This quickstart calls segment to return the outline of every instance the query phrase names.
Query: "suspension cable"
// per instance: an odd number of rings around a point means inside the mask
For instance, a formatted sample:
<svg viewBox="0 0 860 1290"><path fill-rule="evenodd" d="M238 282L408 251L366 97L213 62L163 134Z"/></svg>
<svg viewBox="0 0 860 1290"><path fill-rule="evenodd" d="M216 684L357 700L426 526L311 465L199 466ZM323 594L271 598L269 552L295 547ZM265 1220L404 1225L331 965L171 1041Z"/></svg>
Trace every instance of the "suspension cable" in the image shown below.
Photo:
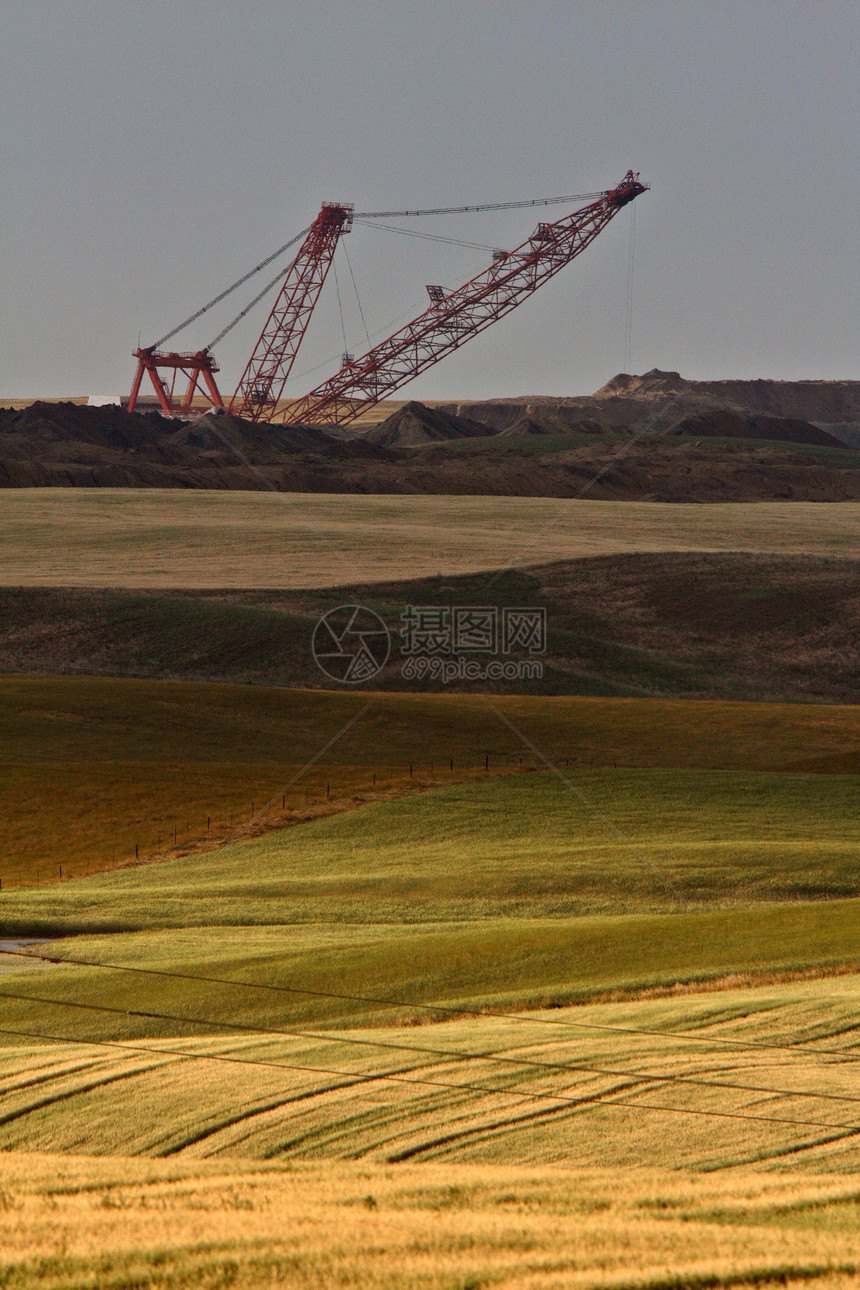
<svg viewBox="0 0 860 1290"><path fill-rule="evenodd" d="M385 211L356 212L354 219L402 217L417 217L438 214L454 214L526 208L563 203L580 200L590 200L605 196L605 191L574 194L527 200L443 208L412 209Z"/></svg>
<svg viewBox="0 0 860 1290"><path fill-rule="evenodd" d="M310 226L308 226L252 269L185 320L157 340L152 348L158 348L186 327L199 318L237 289L257 273L266 267L308 233Z"/></svg>
<svg viewBox="0 0 860 1290"><path fill-rule="evenodd" d="M335 285L343 344L343 361L346 362L346 355L349 348L346 334L343 309L336 264L334 258L332 260L332 268Z"/></svg>
<svg viewBox="0 0 860 1290"><path fill-rule="evenodd" d="M348 252L345 242L342 239L339 244L343 248L354 292L359 313L367 341L368 348L371 348L371 340L360 298L355 277Z"/></svg>
<svg viewBox="0 0 860 1290"><path fill-rule="evenodd" d="M394 226L371 223L363 219L356 218L354 222L362 226L398 234L475 249L490 251L495 250L494 246L484 243L479 243L437 234L429 233L411 229L405 229Z"/></svg>
<svg viewBox="0 0 860 1290"><path fill-rule="evenodd" d="M407 210L358 212L355 220L395 217L417 217L436 214L453 214L528 208L603 197L604 193L600 191L528 200L444 208L431 208ZM308 226L199 309L155 342L152 348L157 349L226 298L251 278L278 258L310 231ZM211 349L266 293L277 281L277 277L252 303L229 324L206 349ZM483 249L492 249L476 243L460 242L456 239L447 239L438 235L416 235L439 241L451 241L457 244Z"/></svg>
<svg viewBox="0 0 860 1290"><path fill-rule="evenodd" d="M292 268L295 262L293 259L288 266L280 271L248 304L243 310L233 318L205 348L210 351L251 311L278 282L286 276Z"/></svg>

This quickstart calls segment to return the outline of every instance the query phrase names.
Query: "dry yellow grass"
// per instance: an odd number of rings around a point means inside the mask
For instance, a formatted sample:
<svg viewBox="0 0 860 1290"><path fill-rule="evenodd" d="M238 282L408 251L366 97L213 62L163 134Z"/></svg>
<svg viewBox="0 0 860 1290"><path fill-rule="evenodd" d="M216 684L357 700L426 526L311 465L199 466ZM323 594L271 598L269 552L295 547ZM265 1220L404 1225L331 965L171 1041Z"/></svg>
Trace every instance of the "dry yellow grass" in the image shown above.
<svg viewBox="0 0 860 1290"><path fill-rule="evenodd" d="M305 773L302 764L91 762L0 765L0 794L5 830L0 865L0 890L6 892L18 886L84 877L101 871L208 850L223 844L240 832L249 837L355 808L358 804L477 776L479 769L409 776L408 768L381 768L379 772L350 766L331 765Z"/></svg>
<svg viewBox="0 0 860 1290"><path fill-rule="evenodd" d="M89 395L66 396L37 398L26 397L16 398L10 397L0 398L0 409L7 410L22 410L38 402L53 404L66 402L78 405L87 405Z"/></svg>
<svg viewBox="0 0 860 1290"><path fill-rule="evenodd" d="M860 548L860 503L749 503L704 505L574 501L541 498L420 496L361 496L160 490L69 489L0 490L0 584L54 586L299 588L471 572L498 567L510 560L532 565L560 559L635 551L739 551L854 556Z"/></svg>
<svg viewBox="0 0 860 1290"><path fill-rule="evenodd" d="M858 1177L793 1179L780 1176L684 1177L647 1169L628 1173L582 1169L366 1165L224 1167L12 1153L0 1156L0 1279L11 1290L62 1290L86 1286L259 1290L260 1286L376 1290L464 1290L492 1286L507 1290L678 1290L726 1286L774 1286L837 1290L858 1285Z"/></svg>

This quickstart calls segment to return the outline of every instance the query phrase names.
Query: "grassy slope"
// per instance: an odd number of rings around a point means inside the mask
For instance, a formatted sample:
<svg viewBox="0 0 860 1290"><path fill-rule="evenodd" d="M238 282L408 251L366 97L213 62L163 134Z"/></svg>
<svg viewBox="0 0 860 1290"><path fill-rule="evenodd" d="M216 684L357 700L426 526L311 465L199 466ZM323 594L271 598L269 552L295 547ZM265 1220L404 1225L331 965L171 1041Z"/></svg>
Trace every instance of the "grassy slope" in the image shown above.
<svg viewBox="0 0 860 1290"><path fill-rule="evenodd" d="M469 690L719 698L779 701L850 702L858 695L860 618L860 563L852 560L724 554L674 553L591 558L497 576L468 575L290 593L277 591L170 593L20 587L0 593L0 670L46 674L105 674L314 686L328 683L313 661L309 645L318 617L345 601L371 606L390 627L394 643L387 668L369 684L375 689L422 691L465 688L466 682L404 679L399 629L405 605L537 605L547 611L548 641L540 679L469 683Z"/></svg>
<svg viewBox="0 0 860 1290"><path fill-rule="evenodd" d="M490 779L372 805L203 855L68 884L56 890L12 892L4 902L6 925L31 916L69 922L128 927L222 923L381 922L422 923L479 917L567 917L585 913L630 912L703 905L859 895L856 856L860 811L856 776L742 774L727 772L626 770L577 772L573 791L549 772ZM193 899L173 905L176 893L194 887ZM614 830L640 849L637 856Z"/></svg>
<svg viewBox="0 0 860 1290"><path fill-rule="evenodd" d="M806 444L788 440L693 434L673 434L659 437L659 443L671 446L694 446L713 454L716 464L731 456L756 448L778 448L815 463L838 469L855 469L858 464L858 450L835 441L831 444ZM601 434L579 432L466 439L447 443L444 451L466 455L492 458L503 452L538 456L568 453L572 449L582 447L623 449L629 441L629 434L618 434L608 430ZM435 452L435 445L418 447L418 452Z"/></svg>
<svg viewBox="0 0 860 1290"><path fill-rule="evenodd" d="M3 550L2 585L13 586L276 588L321 587L360 581L372 582L492 569L509 560L531 563L633 551L743 551L856 557L860 535L860 503L655 504L500 497L355 496L159 490L70 489L13 489L0 491L0 546ZM505 534L505 550L499 551L499 533Z"/></svg>
<svg viewBox="0 0 860 1290"><path fill-rule="evenodd" d="M83 957L132 954L131 963L314 989L380 994L404 1000L558 1000L743 971L768 971L854 961L859 910L856 870L857 780L847 776L744 776L724 772L633 771L578 774L575 782L591 805L587 807L552 776L535 774L447 788L358 810L205 854L4 896L5 933L137 932L131 940L84 942ZM67 998L107 998L113 985L97 972L52 972L52 988ZM306 1007L307 1016L339 1019L368 1011L340 1000ZM242 999L243 1015L271 1018L271 998ZM125 981L125 997L146 1000L152 981ZM630 839L635 851L607 829L592 807ZM189 928L175 941L155 928ZM444 836L433 826L440 817L446 820ZM214 942L204 929L218 927Z"/></svg>
<svg viewBox="0 0 860 1290"><path fill-rule="evenodd" d="M552 696L497 696L489 703L481 695L324 692L185 682L91 678L7 677L0 679L0 765L64 761L227 762L296 764L314 756L365 708L364 714L334 745L324 762L369 767L448 760L476 766L489 754L492 766L528 753L518 736L501 722L495 707L553 760L573 764L757 770L850 769L843 757L858 745L858 707L722 702Z"/></svg>
<svg viewBox="0 0 860 1290"><path fill-rule="evenodd" d="M59 955L231 980L230 986L68 965L6 973L0 980L3 999L6 1093L0 1144L68 1151L324 1156L519 1161L555 1159L625 1164L644 1159L709 1167L790 1160L811 1168L856 1168L851 1104L816 1102L811 1091L842 1094L852 1067L816 1065L768 1050L724 1050L714 1040L850 1044L856 1021L856 976L778 985L785 972L837 969L856 962L858 914L856 875L857 783L855 776L768 772L763 767L836 756L857 719L851 710L703 704L692 727L687 705L622 701L504 700L506 710L549 742L556 756L575 737L599 759L617 747L641 768L570 770L573 784L636 845L633 854L581 800L545 772L454 785L244 842L214 856L199 855L42 889L2 894L6 930L92 930L55 947ZM319 696L244 691L253 706L236 710L232 688L136 684L140 754L153 760L194 742L182 718L193 695L197 748L235 745L238 729L260 757L276 736L296 746L319 735ZM3 718L33 756L51 747L73 760L86 748L116 753L128 736L118 714L129 709L125 682L14 681ZM719 979L734 973L772 986L576 1008L567 1020L696 1031L709 1039L704 1048L594 1031L575 1039L504 1019L464 1019L416 1028L421 1002L526 1008ZM798 1095L732 1092L575 1071L547 1073L418 1051L445 1045L623 1070L754 1080ZM383 696L378 716L351 748L357 764L409 732L463 729L464 700ZM815 1121L812 1125L774 1125L593 1105L630 1096L662 1106ZM247 988L249 983L398 999L394 1007ZM98 1039L206 1054L206 1062L87 1046ZM478 1085L483 1093L379 1082L380 1073L400 1070L402 1077ZM259 1035L262 1026L285 1030L335 1026L335 1033L288 1039ZM357 1086L340 1076L277 1070L281 1064L357 1074ZM584 1103L534 1101L531 1094L559 1089ZM208 1060L219 1054L276 1065L244 1067ZM361 699L330 695L342 715ZM665 767L673 759L699 763L698 770ZM367 1038L390 1049L343 1043Z"/></svg>
<svg viewBox="0 0 860 1290"><path fill-rule="evenodd" d="M348 807L367 797L482 774L487 763L496 772L541 763L480 696L326 693L241 686L83 678L14 678L0 682L0 800L6 825L0 857L0 878L5 886L28 877L54 878L88 871L133 858L135 844L143 857L172 846L175 827L180 848L222 840L274 796L273 808L259 826L294 822L309 811ZM565 770L590 766L851 771L857 763L857 714L855 708L701 703L691 723L689 708L681 702L507 697L492 700L502 714ZM337 740L319 762L305 769L331 739ZM354 716L356 724L337 738Z"/></svg>
<svg viewBox="0 0 860 1290"><path fill-rule="evenodd" d="M0 1215L0 1251L8 1290L70 1290L97 1283L108 1290L135 1284L163 1290L198 1287L258 1290L261 1284L315 1290L323 1283L353 1290L464 1290L493 1285L502 1290L533 1290L534 1286L652 1290L773 1284L840 1290L855 1282L858 1178L784 1178L755 1175L680 1177L653 1168L631 1172L542 1167L371 1165L284 1166L78 1159L3 1154L0 1185L15 1202Z"/></svg>

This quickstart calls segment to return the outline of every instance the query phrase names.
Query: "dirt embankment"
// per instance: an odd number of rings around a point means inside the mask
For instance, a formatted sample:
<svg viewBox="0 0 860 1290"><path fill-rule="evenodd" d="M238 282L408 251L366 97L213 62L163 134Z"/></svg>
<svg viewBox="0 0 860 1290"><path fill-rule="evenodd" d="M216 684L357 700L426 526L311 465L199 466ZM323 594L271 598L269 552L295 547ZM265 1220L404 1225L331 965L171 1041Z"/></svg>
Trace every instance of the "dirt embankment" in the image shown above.
<svg viewBox="0 0 860 1290"><path fill-rule="evenodd" d="M656 415L675 421L687 416L722 410L811 424L830 433L837 440L860 447L860 381L790 381L754 380L688 381L677 372L655 369L643 375L618 374L591 396L554 398L538 396L443 404L438 409L477 420L498 431L508 429L524 416L541 421L549 417L570 425L586 419L605 427L638 426Z"/></svg>
<svg viewBox="0 0 860 1290"><path fill-rule="evenodd" d="M617 425L582 416L581 403L599 404L603 395L588 400L559 400L526 412L524 402L505 403L513 418L499 434L472 417L410 403L369 433L335 436L318 427L257 426L228 416L183 423L150 414L130 414L119 408L37 403L23 410L0 410L0 488L53 486L206 489L274 489L312 493L505 495L665 501L860 500L860 458L819 427L797 419L700 404L681 410L676 404L668 419L643 423L641 398L636 420Z"/></svg>

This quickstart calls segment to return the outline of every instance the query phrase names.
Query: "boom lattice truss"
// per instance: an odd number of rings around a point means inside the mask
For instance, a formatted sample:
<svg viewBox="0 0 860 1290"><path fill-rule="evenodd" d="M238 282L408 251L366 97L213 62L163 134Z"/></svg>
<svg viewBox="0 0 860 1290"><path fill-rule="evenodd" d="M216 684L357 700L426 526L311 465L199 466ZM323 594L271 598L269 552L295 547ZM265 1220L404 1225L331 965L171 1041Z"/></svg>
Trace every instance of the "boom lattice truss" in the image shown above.
<svg viewBox="0 0 860 1290"><path fill-rule="evenodd" d="M347 356L340 371L283 411L279 407L283 391L331 264L340 237L352 228L353 205L326 202L308 231L288 271L256 346L226 410L256 422L282 421L288 424L346 425L513 309L584 250L622 208L647 189L630 170L620 184L559 221L539 224L529 239L511 252L496 251L490 267L451 293L438 286L427 286L430 306L414 320L358 359ZM209 347L194 353L167 352L154 346L135 350L138 365L128 409L136 405L143 376L148 373L163 411L169 415L191 416L193 400L205 384L211 408L225 410L214 376L218 369ZM168 339L249 278L248 274L162 339ZM180 375L189 381L181 400L174 387ZM160 372L172 372L169 388ZM248 310L220 333L219 340ZM274 255L251 271L258 272ZM465 206L463 210L497 209ZM404 211L404 215L429 213Z"/></svg>
<svg viewBox="0 0 860 1290"><path fill-rule="evenodd" d="M229 406L229 411L254 421L271 421L276 415L278 403L330 267L340 236L351 228L353 206L325 203L310 228L294 260L255 349L240 380Z"/></svg>
<svg viewBox="0 0 860 1290"><path fill-rule="evenodd" d="M314 424L345 425L500 318L507 314L585 249L620 210L646 189L630 170L620 185L585 207L556 222L539 224L531 237L512 252L496 252L492 266L450 294L435 286L428 287L431 303L426 311L384 342L343 366L339 372L291 406L285 419L287 424Z"/></svg>

